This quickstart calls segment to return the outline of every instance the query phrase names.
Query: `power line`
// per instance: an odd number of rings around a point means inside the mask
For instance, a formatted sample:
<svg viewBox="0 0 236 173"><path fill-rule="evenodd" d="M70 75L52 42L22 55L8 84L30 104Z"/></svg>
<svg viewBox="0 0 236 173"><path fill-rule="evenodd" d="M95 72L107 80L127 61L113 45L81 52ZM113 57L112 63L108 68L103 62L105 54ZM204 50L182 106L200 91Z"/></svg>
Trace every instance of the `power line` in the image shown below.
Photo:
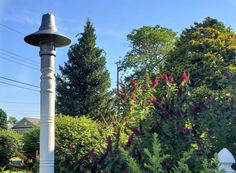
<svg viewBox="0 0 236 173"><path fill-rule="evenodd" d="M14 110L8 110L6 109L7 112L20 112L18 113L22 112L26 113L24 112L33 113L39 113L39 109L38 111L26 111L22 110L24 111Z"/></svg>
<svg viewBox="0 0 236 173"><path fill-rule="evenodd" d="M28 60L32 62L39 63L39 59L38 61L34 60L31 58L20 55L15 53L8 50L7 50L0 48L1 51L11 54L15 56L23 58Z"/></svg>
<svg viewBox="0 0 236 173"><path fill-rule="evenodd" d="M23 102L17 101L19 102L11 101L2 101L1 99L0 103L9 104L26 104L24 105L29 104L33 104L37 105L40 103L34 102Z"/></svg>
<svg viewBox="0 0 236 173"><path fill-rule="evenodd" d="M39 90L32 89L25 87L20 86L13 84L12 84L5 82L0 81L0 83L7 85L12 86L19 88L28 90L32 91L39 92Z"/></svg>
<svg viewBox="0 0 236 173"><path fill-rule="evenodd" d="M19 81L5 77L1 76L0 77L1 78L5 80L12 81L10 82L15 82L21 84L26 85L37 88L41 88L38 86L27 83Z"/></svg>
<svg viewBox="0 0 236 173"><path fill-rule="evenodd" d="M13 58L15 59L9 58L9 55L4 54L2 54L6 57L0 56L0 59L3 59L9 61L13 63L17 63L16 64L24 66L30 68L34 70L40 71L40 69L37 65L32 63L27 62L23 63L25 62L21 62L25 60L17 59L14 57ZM59 68L55 67L55 70L59 71ZM1 55L1 51L0 53ZM11 55L10 57L12 57Z"/></svg>
<svg viewBox="0 0 236 173"><path fill-rule="evenodd" d="M5 57L6 57L11 60L15 61L19 61L20 62L31 66L38 67L39 63L35 63L29 62L24 59L20 58L7 54L3 52L0 52L0 54L1 54Z"/></svg>
<svg viewBox="0 0 236 173"><path fill-rule="evenodd" d="M20 65L33 69L39 71L39 68L34 67L31 65L26 64L21 62L18 61L20 60L14 60L6 57L0 56L0 58L6 60L17 64Z"/></svg>
<svg viewBox="0 0 236 173"><path fill-rule="evenodd" d="M30 114L36 116L40 116L39 113L40 112L33 112L35 113L31 112L20 112L16 111L12 112L10 111L6 111L8 114L13 115L15 114L20 115Z"/></svg>
<svg viewBox="0 0 236 173"><path fill-rule="evenodd" d="M0 27L1 26L5 28L18 34L22 36L22 35L25 36L25 34L19 31L4 24L0 23Z"/></svg>
<svg viewBox="0 0 236 173"><path fill-rule="evenodd" d="M24 62L30 64L34 66L38 66L39 64L39 62L36 63L35 61L30 61L30 60L25 58L18 55L15 55L12 53L3 52L0 48L0 54L2 54L2 55L10 57Z"/></svg>

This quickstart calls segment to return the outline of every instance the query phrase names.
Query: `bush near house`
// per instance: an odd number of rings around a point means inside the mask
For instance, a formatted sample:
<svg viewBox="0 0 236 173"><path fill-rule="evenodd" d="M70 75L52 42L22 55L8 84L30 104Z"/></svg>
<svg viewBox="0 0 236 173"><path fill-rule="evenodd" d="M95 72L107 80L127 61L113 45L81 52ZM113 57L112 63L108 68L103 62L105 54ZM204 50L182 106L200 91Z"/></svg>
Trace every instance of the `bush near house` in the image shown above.
<svg viewBox="0 0 236 173"><path fill-rule="evenodd" d="M55 142L56 148L56 168L57 172L61 171L61 168L67 165L73 165L75 161L70 156L75 150L78 151L77 156L78 159L85 154L93 150L97 152L101 152L105 147L105 141L107 136L112 133L112 129L109 129L109 127L104 128L101 124L89 118L85 117L74 117L64 116L60 115L55 118L55 130L56 144ZM23 148L24 152L29 154L27 156L31 158L35 158L35 154L36 150L39 150L39 127L36 126L32 131L28 131L24 136L24 144Z"/></svg>
<svg viewBox="0 0 236 173"><path fill-rule="evenodd" d="M17 156L22 150L22 136L14 131L10 130L0 130L0 166L3 167L7 165L10 158L14 156Z"/></svg>

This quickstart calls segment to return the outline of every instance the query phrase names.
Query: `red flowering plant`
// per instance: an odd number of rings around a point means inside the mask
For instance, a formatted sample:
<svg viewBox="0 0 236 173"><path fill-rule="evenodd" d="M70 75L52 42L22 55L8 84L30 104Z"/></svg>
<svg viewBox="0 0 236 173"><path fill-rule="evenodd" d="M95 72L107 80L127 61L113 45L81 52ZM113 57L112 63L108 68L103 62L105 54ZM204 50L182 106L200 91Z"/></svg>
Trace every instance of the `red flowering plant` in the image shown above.
<svg viewBox="0 0 236 173"><path fill-rule="evenodd" d="M122 85L119 96L120 100L120 105L119 114L111 119L114 130L114 134L107 138L107 143L103 153L94 153L93 150L82 158L90 157L90 162L84 163L84 167L93 172L99 171L108 172L132 172L132 168L136 167L142 172L150 172L147 170L157 169L156 167L158 164L158 170L165 172L174 172L179 166L179 160L184 160L181 158L186 156L186 151L191 151L184 164L192 173L205 170L203 160L211 158L214 155L209 155L209 149L213 145L208 140L213 131L208 130L210 119L205 117L209 113L208 106L211 101L211 96L206 95L206 99L196 101L191 98L191 91L188 86L189 78L186 72L184 71L179 80L173 78L169 74L165 73L153 79L148 79L141 81L131 80L130 87ZM209 165L210 168L214 169L215 165ZM156 141L158 135L158 144L151 141ZM158 147L158 151L154 148ZM157 159L154 164L154 159ZM158 160L159 157L163 159ZM153 140L151 138L155 136Z"/></svg>
<svg viewBox="0 0 236 173"><path fill-rule="evenodd" d="M206 131L201 125L196 117L200 117L206 115L206 106L204 101L195 102L191 99L190 90L188 86L189 78L185 70L180 77L180 79L175 82L174 78L166 73L163 74L151 81L149 80L143 81L136 85L129 91L130 95L125 101L123 100L124 105L128 103L124 113L126 122L124 126L124 130L136 128L140 131L137 136L132 130L131 133L127 133L127 142L124 148L129 151L131 156L132 156L140 163L144 163L145 158L142 155L144 148L150 148L151 144L151 140L149 140L154 133L158 134L161 145L162 143L162 148L165 153L171 153L171 157L162 163L165 171L170 172L177 163L178 160L181 159L183 153L192 149L194 149L192 156L189 160L191 170L199 169L203 168L199 164L195 165L196 161L201 162L203 158L207 156L208 152L207 148ZM203 157L193 157L201 155Z"/></svg>
<svg viewBox="0 0 236 173"><path fill-rule="evenodd" d="M189 107L186 97L188 96L187 86L188 80L181 77L182 83L178 87L173 78L165 73L164 74L152 80L148 79L139 82L134 80L131 81L131 87L127 90L123 85L120 93L121 105L122 109L119 115L120 122L119 125L119 133L120 147L124 147L136 159L141 163L146 159L142 157L142 153L145 147L148 148L152 145L150 139L153 133L157 133L160 137L160 141L164 143L163 147L166 148L165 152L175 152L176 154L173 158L180 154L174 148L179 146L180 150L178 151L184 151L186 148L186 144L188 145L187 149L191 149L192 145L196 143L194 138L196 138L193 134L191 120L188 116L183 116L184 112L188 115ZM170 160L171 161L162 164L166 165L174 165L175 163ZM170 148L172 139L177 144L171 147ZM169 166L167 169L171 170L173 168ZM198 141L199 145L200 138Z"/></svg>
<svg viewBox="0 0 236 173"><path fill-rule="evenodd" d="M118 118L125 121L122 121L124 125L125 122L126 122L130 129L135 128L137 128L140 124L140 122L150 115L151 115L151 112L155 109L155 105L157 101L157 99L154 95L155 92L158 85L158 80L159 79L155 78L151 81L148 77L146 80L137 81L133 80L131 80L130 85L131 83L130 87L124 87L124 85L121 86L121 90L119 95L120 97L120 107L122 108L120 114L119 112Z"/></svg>

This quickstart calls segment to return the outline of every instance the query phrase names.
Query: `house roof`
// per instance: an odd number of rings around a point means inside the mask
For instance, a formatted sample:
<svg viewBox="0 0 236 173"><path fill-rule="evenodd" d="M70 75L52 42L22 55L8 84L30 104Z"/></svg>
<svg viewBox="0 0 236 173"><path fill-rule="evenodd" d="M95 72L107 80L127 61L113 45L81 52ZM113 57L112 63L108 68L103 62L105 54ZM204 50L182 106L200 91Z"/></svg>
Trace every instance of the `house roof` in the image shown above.
<svg viewBox="0 0 236 173"><path fill-rule="evenodd" d="M17 123L17 124L12 127L12 129L27 128L31 128L35 125L39 124L40 120L41 119L35 118L24 117L24 118Z"/></svg>

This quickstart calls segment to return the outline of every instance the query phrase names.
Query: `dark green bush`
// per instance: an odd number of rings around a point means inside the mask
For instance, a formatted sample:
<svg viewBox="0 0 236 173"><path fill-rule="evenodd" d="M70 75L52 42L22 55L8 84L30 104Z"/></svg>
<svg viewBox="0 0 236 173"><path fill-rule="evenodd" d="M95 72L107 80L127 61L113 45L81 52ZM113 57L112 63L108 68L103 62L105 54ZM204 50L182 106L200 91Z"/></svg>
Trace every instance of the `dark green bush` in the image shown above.
<svg viewBox="0 0 236 173"><path fill-rule="evenodd" d="M22 143L22 136L14 131L10 130L0 130L0 166L2 167L7 165L10 158L17 155L20 151L21 153Z"/></svg>
<svg viewBox="0 0 236 173"><path fill-rule="evenodd" d="M36 158L35 159L36 154L36 150L40 149L39 148L39 137L40 133L39 126L34 126L32 130L26 132L23 137L24 142L23 149L24 152L28 159L31 159L35 160Z"/></svg>

